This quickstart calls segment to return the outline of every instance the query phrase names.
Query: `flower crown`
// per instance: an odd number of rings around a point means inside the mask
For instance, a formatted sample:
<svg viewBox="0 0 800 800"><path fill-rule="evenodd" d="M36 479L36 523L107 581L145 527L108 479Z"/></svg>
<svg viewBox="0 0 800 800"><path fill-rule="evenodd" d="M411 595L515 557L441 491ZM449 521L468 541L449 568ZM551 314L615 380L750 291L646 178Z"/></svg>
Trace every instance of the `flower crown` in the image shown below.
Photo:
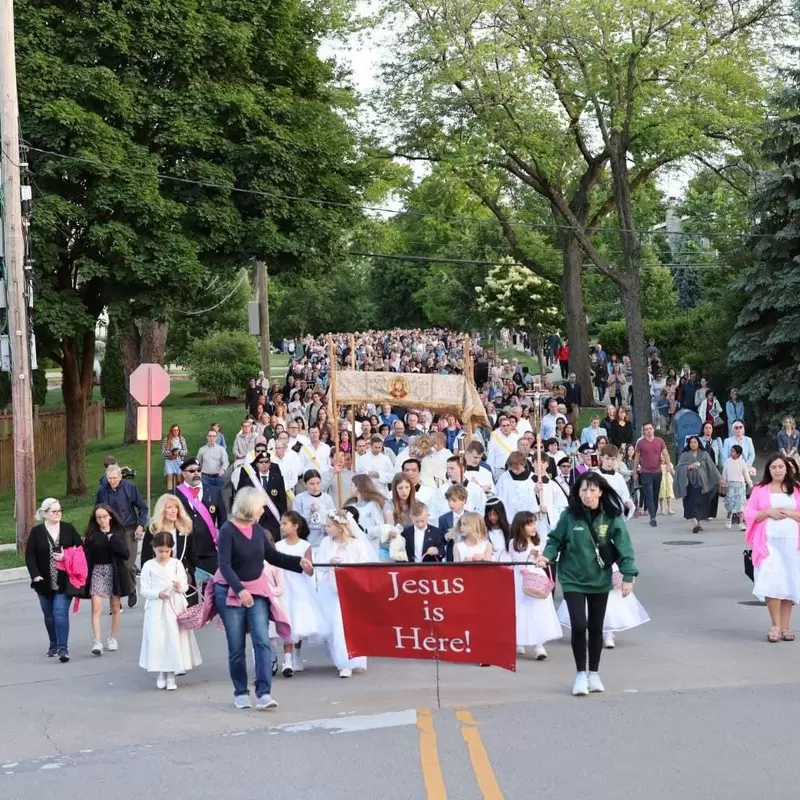
<svg viewBox="0 0 800 800"><path fill-rule="evenodd" d="M343 525L348 525L351 518L351 515L344 511L338 510L330 510L327 515L328 519L338 524Z"/></svg>

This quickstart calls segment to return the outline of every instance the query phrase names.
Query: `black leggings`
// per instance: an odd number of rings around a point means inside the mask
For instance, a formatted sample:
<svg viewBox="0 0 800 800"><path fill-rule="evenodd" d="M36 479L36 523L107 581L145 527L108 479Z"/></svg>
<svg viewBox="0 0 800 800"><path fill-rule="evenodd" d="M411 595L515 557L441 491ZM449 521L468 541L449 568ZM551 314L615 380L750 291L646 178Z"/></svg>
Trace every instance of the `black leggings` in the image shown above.
<svg viewBox="0 0 800 800"><path fill-rule="evenodd" d="M587 670L587 630L588 632L588 671L598 672L603 646L603 625L609 593L595 594L588 594L577 592L565 592L564 597L569 613L571 629L571 643L577 672L582 672Z"/></svg>

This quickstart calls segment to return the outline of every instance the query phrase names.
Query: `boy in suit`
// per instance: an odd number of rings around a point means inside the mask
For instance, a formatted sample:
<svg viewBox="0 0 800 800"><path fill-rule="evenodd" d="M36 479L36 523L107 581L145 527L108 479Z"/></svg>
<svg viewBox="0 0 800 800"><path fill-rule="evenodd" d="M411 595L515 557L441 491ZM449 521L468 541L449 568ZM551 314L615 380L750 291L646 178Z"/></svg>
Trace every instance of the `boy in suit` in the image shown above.
<svg viewBox="0 0 800 800"><path fill-rule="evenodd" d="M447 538L448 532L454 529L465 511L465 507L468 499L468 492L466 488L460 484L453 484L446 490L445 495L450 511L444 514L439 517L439 528L446 542L446 559L449 563L453 561L454 538Z"/></svg>
<svg viewBox="0 0 800 800"><path fill-rule="evenodd" d="M419 563L424 562L434 562L443 560L445 556L445 543L443 535L439 528L429 525L429 514L426 504L417 501L411 506L410 513L413 524L404 529L403 533L409 562Z"/></svg>

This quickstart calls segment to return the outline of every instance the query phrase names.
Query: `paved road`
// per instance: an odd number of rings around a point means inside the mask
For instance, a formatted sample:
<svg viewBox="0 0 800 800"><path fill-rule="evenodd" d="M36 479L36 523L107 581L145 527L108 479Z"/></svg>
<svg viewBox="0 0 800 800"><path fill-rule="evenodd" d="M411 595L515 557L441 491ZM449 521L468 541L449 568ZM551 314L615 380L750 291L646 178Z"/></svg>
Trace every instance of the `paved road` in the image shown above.
<svg viewBox="0 0 800 800"><path fill-rule="evenodd" d="M86 608L73 618L72 663L63 666L43 657L44 636L37 604L26 584L0 586L0 798L14 800L51 796L64 800L189 798L207 800L223 797L326 798L528 798L533 791L557 800L585 797L710 798L789 798L796 793L792 758L800 701L800 643L767 644L765 608L741 603L753 600L741 567L741 534L716 523L698 537L686 532L684 522L671 518L654 531L636 520L633 529L642 576L636 591L654 621L620 638L617 650L605 653L601 670L608 692L586 698L571 698L572 664L567 640L550 645L548 662L520 661L518 673L460 665L441 665L438 696L435 665L427 662L371 660L369 674L340 681L320 649L308 649L308 672L289 680L277 677L273 691L282 706L274 712L237 711L232 707L221 632L204 630L198 636L205 663L170 695L157 691L137 664L141 610L124 614L120 652L91 657ZM702 541L700 545L664 545L676 541Z"/></svg>

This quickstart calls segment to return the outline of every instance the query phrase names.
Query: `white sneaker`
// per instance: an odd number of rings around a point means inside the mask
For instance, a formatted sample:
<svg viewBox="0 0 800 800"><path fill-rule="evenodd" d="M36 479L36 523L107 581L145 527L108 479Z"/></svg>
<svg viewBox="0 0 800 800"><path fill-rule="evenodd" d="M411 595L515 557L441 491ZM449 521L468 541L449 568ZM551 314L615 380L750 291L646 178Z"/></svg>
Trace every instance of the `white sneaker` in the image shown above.
<svg viewBox="0 0 800 800"><path fill-rule="evenodd" d="M159 672L157 676L156 683L157 689L161 690L165 689L167 684L166 679L165 673Z"/></svg>
<svg viewBox="0 0 800 800"><path fill-rule="evenodd" d="M747 528L745 524L740 524L739 529L743 532L747 530Z"/></svg>
<svg viewBox="0 0 800 800"><path fill-rule="evenodd" d="M523 647L517 647L517 654L520 655L524 655L525 653L525 648Z"/></svg>
<svg viewBox="0 0 800 800"><path fill-rule="evenodd" d="M293 654L293 669L295 673L304 671L304 664L301 655L299 651L295 650Z"/></svg>
<svg viewBox="0 0 800 800"><path fill-rule="evenodd" d="M351 669L343 669L339 671L339 677L342 678L351 678L353 673Z"/></svg>
<svg viewBox="0 0 800 800"><path fill-rule="evenodd" d="M292 677L294 673L293 662L291 654L285 655L282 671L283 676L286 678Z"/></svg>
<svg viewBox="0 0 800 800"><path fill-rule="evenodd" d="M539 644L534 647L534 656L535 660L539 661L543 660L547 658L547 652L543 645Z"/></svg>
<svg viewBox="0 0 800 800"><path fill-rule="evenodd" d="M173 691L177 689L177 685L176 680L174 673L168 673L166 677L166 691Z"/></svg>
<svg viewBox="0 0 800 800"><path fill-rule="evenodd" d="M106 646L106 649L110 652L118 651L119 647L118 642L115 638L108 638Z"/></svg>
<svg viewBox="0 0 800 800"><path fill-rule="evenodd" d="M278 707L278 703L272 698L270 694L266 694L256 699L256 708L260 710L268 710L273 709Z"/></svg>
<svg viewBox="0 0 800 800"><path fill-rule="evenodd" d="M732 521L730 517L725 519L725 528L727 529L731 529L732 525Z"/></svg>
<svg viewBox="0 0 800 800"><path fill-rule="evenodd" d="M588 692L595 693L604 692L604 687L600 679L599 673L595 672L588 672L587 680Z"/></svg>
<svg viewBox="0 0 800 800"><path fill-rule="evenodd" d="M252 708L252 704L249 695L239 695L234 697L234 704L237 709L248 709Z"/></svg>
<svg viewBox="0 0 800 800"><path fill-rule="evenodd" d="M572 693L575 696L588 695L589 693L587 673L585 672L577 672L575 681L573 686Z"/></svg>
<svg viewBox="0 0 800 800"><path fill-rule="evenodd" d="M604 634L603 640L604 642L604 647L608 649L615 649L615 636L614 632L608 632Z"/></svg>
<svg viewBox="0 0 800 800"><path fill-rule="evenodd" d="M103 653L103 644L99 640L95 640L92 648L91 653L96 656L101 656Z"/></svg>

